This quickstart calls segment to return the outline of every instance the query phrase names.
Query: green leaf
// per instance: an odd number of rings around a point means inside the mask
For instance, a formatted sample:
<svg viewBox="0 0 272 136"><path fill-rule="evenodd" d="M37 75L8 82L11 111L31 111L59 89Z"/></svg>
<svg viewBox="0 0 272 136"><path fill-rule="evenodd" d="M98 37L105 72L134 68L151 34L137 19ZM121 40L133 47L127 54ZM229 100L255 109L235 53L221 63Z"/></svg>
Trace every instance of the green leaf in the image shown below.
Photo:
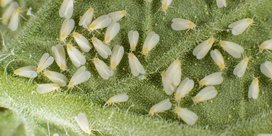
<svg viewBox="0 0 272 136"><path fill-rule="evenodd" d="M43 0L38 3L31 0L19 2L26 11L29 7L33 7L35 17L28 17L27 21L23 20L19 30L11 33L4 25L0 27L6 49L2 50L1 54L10 54L13 49L15 53L1 62L0 91L0 106L9 109L1 112L0 130L2 135L47 135L55 133L66 135L84 135L73 118L80 112L85 112L90 122L94 123L95 135L114 135L233 135L252 135L271 132L272 113L270 108L272 95L270 81L260 73L259 67L261 63L272 58L269 52L259 53L258 46L263 41L271 38L272 21L271 12L272 0L228 0L228 7L223 9L217 9L215 1L201 0L174 0L166 15L159 10L161 5L159 0L94 0L90 1L84 0L76 0L73 18L77 23L81 15L91 6L95 9L95 17L115 11L126 9L129 15L121 20L121 31L109 46L120 44L125 47L126 52L129 52L127 33L131 30L138 30L140 34L140 41L136 54L145 67L148 74L144 80L131 76L126 55L122 61L115 75L108 80L103 80L97 73L91 61L95 54L94 50L87 54L88 62L87 67L92 73L91 80L79 86L82 90L75 88L69 93L65 89L61 91L42 95L35 92L36 84L50 82L41 75L31 83L26 79L12 75L13 70L25 65L36 65L42 54L50 51L51 47L58 43L59 32L63 19L58 16L58 10L62 0ZM179 104L180 106L188 108L196 113L200 118L195 126L188 126L171 111L152 117L147 115L149 108L157 102L169 97L174 104L173 97L167 96L163 90L160 73L173 61L178 58L182 61L183 78L190 77L196 82L208 74L220 71L208 55L202 60L197 60L192 54L192 50L196 45L213 35L217 40L229 40L241 44L245 49L245 55L252 57L244 78L236 78L232 73L234 66L241 60L232 58L219 47L217 42L213 48L217 48L222 52L225 59L227 68L224 72L224 83L216 87L219 93L215 99L200 104L194 105L191 99L200 89L198 86L184 99ZM145 58L139 52L146 36L149 31L154 31L160 35L161 39L157 47ZM226 30L228 25L233 22L248 17L253 18L255 23L240 36L233 36ZM196 30L174 32L170 27L172 19L177 17L191 20L197 24ZM103 108L104 103L109 97L126 91L130 97L129 101L117 107L111 107ZM260 78L260 97L256 100L248 100L247 91L253 76ZM78 26L74 29L89 38L96 36L102 40L104 31L90 33ZM76 69L69 60L69 71L64 73L70 78ZM60 71L55 64L49 68L55 71ZM70 37L68 40L75 44ZM12 123L4 124L12 120Z"/></svg>

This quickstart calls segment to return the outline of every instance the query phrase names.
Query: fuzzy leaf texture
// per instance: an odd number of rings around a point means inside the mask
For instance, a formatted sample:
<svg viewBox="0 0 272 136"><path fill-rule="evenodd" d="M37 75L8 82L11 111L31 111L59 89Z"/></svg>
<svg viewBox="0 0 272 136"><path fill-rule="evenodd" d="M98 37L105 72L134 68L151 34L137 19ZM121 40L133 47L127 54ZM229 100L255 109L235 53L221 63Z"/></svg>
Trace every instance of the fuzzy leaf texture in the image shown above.
<svg viewBox="0 0 272 136"><path fill-rule="evenodd" d="M74 118L79 112L85 112L90 122L96 130L95 135L133 135L138 136L201 135L205 136L222 135L255 135L259 133L272 133L272 113L271 109L272 101L272 84L270 80L261 74L259 67L265 60L272 60L272 56L270 52L259 53L258 44L272 37L271 0L227 0L228 4L226 8L218 9L215 0L174 0L166 14L159 10L161 5L160 0L76 0L73 17L78 25L79 19L91 5L95 11L95 17L119 10L126 10L129 15L120 21L121 31L111 43L111 47L118 44L123 45L127 54L129 50L129 44L127 34L130 30L139 30L140 38L136 54L148 73L146 79L142 80L131 75L126 54L117 70L115 75L108 80L103 80L98 74L90 60L95 56L94 48L87 55L87 67L92 74L91 80L79 86L82 90L76 88L69 92L63 90L42 95L35 92L37 83L50 83L45 77L40 76L32 82L27 79L19 77L13 75L13 70L23 66L36 65L43 53L47 52L51 53L51 47L59 43L59 32L63 19L59 17L58 10L63 0L18 0L24 11L31 7L35 16L29 17L25 20L21 19L19 30L12 32L8 30L6 26L0 25L1 35L1 54L10 54L7 58L0 61L0 108L0 136L19 136L52 135L56 133L63 135L86 135L77 125ZM196 82L209 74L220 71L208 54L203 60L197 60L192 54L193 47L212 36L219 40L227 40L237 42L245 48L245 55L252 57L244 78L237 78L232 73L235 66L241 59L234 59L220 48L218 42L212 47L220 50L225 59L227 68L223 72L224 80L223 84L216 86L219 95L213 100L194 105L191 99L200 89L197 85L188 96L181 100L179 105L195 112L200 118L194 126L189 126L179 119L171 110L153 117L147 115L151 106L169 97L173 103L173 98L166 95L162 86L160 73L168 67L175 59L180 58L182 65L182 79L189 77ZM248 17L254 19L254 24L242 34L238 36L234 36L226 30L230 23ZM146 35L153 30L162 37L157 47L151 51L147 57L143 57L140 53ZM184 18L192 21L198 25L194 30L186 31L172 31L170 22L174 18ZM104 108L102 107L109 97L126 91L130 97L128 102L115 106ZM249 100L246 95L253 76L260 78L260 97L256 100ZM82 33L90 40L93 35L103 40L104 31L95 32L92 34L77 25L75 31ZM69 69L65 74L70 78L76 69L69 60L68 62ZM59 67L55 64L48 69L58 71ZM70 36L68 40L75 44ZM14 49L14 54L10 53Z"/></svg>

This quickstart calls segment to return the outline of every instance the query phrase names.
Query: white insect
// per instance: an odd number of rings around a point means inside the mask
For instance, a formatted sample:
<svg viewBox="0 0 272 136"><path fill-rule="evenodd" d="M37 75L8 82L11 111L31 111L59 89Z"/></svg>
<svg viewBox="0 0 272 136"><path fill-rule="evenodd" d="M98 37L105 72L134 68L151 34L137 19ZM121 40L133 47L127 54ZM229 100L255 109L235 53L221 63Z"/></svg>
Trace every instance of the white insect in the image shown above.
<svg viewBox="0 0 272 136"><path fill-rule="evenodd" d="M209 100L210 100L216 97L218 93L214 86L208 86L204 88L197 94L197 95L192 98L192 99L195 104Z"/></svg>
<svg viewBox="0 0 272 136"><path fill-rule="evenodd" d="M112 22L111 17L110 19L109 15L103 15L99 17L94 20L88 27L90 31L96 30L98 29L102 29L108 27Z"/></svg>
<svg viewBox="0 0 272 136"><path fill-rule="evenodd" d="M149 115L153 116L154 115L158 113L164 112L170 109L171 109L172 105L172 104L169 99L166 99L152 106L149 112Z"/></svg>
<svg viewBox="0 0 272 136"><path fill-rule="evenodd" d="M104 42L107 44L109 44L119 32L120 30L120 24L116 22L114 23L113 23L109 26L107 28L105 33Z"/></svg>
<svg viewBox="0 0 272 136"><path fill-rule="evenodd" d="M258 78L254 78L249 87L248 94L248 98L257 99L259 95L259 82Z"/></svg>
<svg viewBox="0 0 272 136"><path fill-rule="evenodd" d="M39 73L46 69L47 68L51 65L53 64L54 60L54 58L47 53L44 53L39 61L37 68L37 72Z"/></svg>
<svg viewBox="0 0 272 136"><path fill-rule="evenodd" d="M223 56L219 50L215 49L211 51L210 54L215 63L219 68L221 71L225 69L225 62Z"/></svg>
<svg viewBox="0 0 272 136"><path fill-rule="evenodd" d="M167 11L169 7L172 2L172 0L161 0L161 5L162 3L161 7L162 11L166 13L166 11Z"/></svg>
<svg viewBox="0 0 272 136"><path fill-rule="evenodd" d="M89 52L91 48L91 45L87 38L83 36L83 35L76 32L73 32L73 37L80 48L83 52Z"/></svg>
<svg viewBox="0 0 272 136"><path fill-rule="evenodd" d="M271 79L272 79L272 62L268 61L265 61L265 62L261 64L260 69L263 74L267 77Z"/></svg>
<svg viewBox="0 0 272 136"><path fill-rule="evenodd" d="M172 21L171 28L176 31L186 30L190 29L194 29L196 26L192 21L184 19L179 18L176 18L172 19Z"/></svg>
<svg viewBox="0 0 272 136"><path fill-rule="evenodd" d="M223 81L223 79L222 72L217 72L213 73L204 77L204 78L199 81L200 86L209 86L218 85L222 83Z"/></svg>
<svg viewBox="0 0 272 136"><path fill-rule="evenodd" d="M38 84L37 86L37 90L36 91L41 94L43 94L58 90L60 89L60 86L58 84L54 83L51 83L47 84Z"/></svg>
<svg viewBox="0 0 272 136"><path fill-rule="evenodd" d="M64 18L66 19L70 19L72 17L74 5L74 0L63 0L63 2L59 10L59 16Z"/></svg>
<svg viewBox="0 0 272 136"><path fill-rule="evenodd" d="M56 83L60 86L63 87L67 85L68 80L66 76L60 73L48 70L45 70L43 73L48 79L54 83Z"/></svg>
<svg viewBox="0 0 272 136"><path fill-rule="evenodd" d="M127 14L126 10L120 10L122 11L118 11L112 12L108 14L112 21L112 22L116 22L120 20L127 15Z"/></svg>
<svg viewBox="0 0 272 136"><path fill-rule="evenodd" d="M249 18L244 18L246 19L242 19L233 23L231 23L228 27L230 28L233 35L239 35L243 33L248 27L254 23L253 19Z"/></svg>
<svg viewBox="0 0 272 136"><path fill-rule="evenodd" d="M177 89L175 95L175 100L178 102L188 94L189 94L189 93L194 87L194 81L188 78L185 78L180 84Z"/></svg>
<svg viewBox="0 0 272 136"><path fill-rule="evenodd" d="M198 118L197 114L195 114L195 113L191 111L186 108L184 108L176 107L175 110L175 112L178 116L179 117L187 124L189 125L193 125L197 122Z"/></svg>
<svg viewBox="0 0 272 136"><path fill-rule="evenodd" d="M230 55L235 58L240 58L244 51L243 47L240 45L236 43L228 41L220 41L219 43L220 45L223 49L225 51Z"/></svg>
<svg viewBox="0 0 272 136"><path fill-rule="evenodd" d="M70 59L73 65L77 67L77 68L83 65L85 65L86 61L86 59L84 55L76 48L71 44L67 44L66 46L67 48L67 52Z"/></svg>
<svg viewBox="0 0 272 136"><path fill-rule="evenodd" d="M75 21L72 19L66 19L68 20L64 20L64 22L62 24L60 32L60 41L64 42L65 40L70 34L74 28L75 24Z"/></svg>
<svg viewBox="0 0 272 136"><path fill-rule="evenodd" d="M142 54L146 56L155 46L159 43L160 37L159 35L152 31L153 32L149 32L144 42L142 50Z"/></svg>
<svg viewBox="0 0 272 136"><path fill-rule="evenodd" d="M63 72L65 70L67 69L66 54L63 46L61 45L57 45L55 46L54 46L51 48L53 53L53 55L57 64Z"/></svg>
<svg viewBox="0 0 272 136"><path fill-rule="evenodd" d="M17 7L13 12L10 18L9 25L8 23L8 28L12 31L16 31L17 30L19 25L20 19L21 8L19 7Z"/></svg>
<svg viewBox="0 0 272 136"><path fill-rule="evenodd" d="M97 58L94 58L93 61L94 64L96 69L99 74L103 79L107 80L112 76L113 76L114 73L110 67L101 60Z"/></svg>
<svg viewBox="0 0 272 136"><path fill-rule="evenodd" d="M94 10L91 6L84 14L81 18L80 16L79 26L81 26L85 28L89 28L88 27L92 21L94 14Z"/></svg>
<svg viewBox="0 0 272 136"><path fill-rule="evenodd" d="M2 8L6 6L14 0L0 0L0 7L2 7Z"/></svg>
<svg viewBox="0 0 272 136"><path fill-rule="evenodd" d="M85 113L79 113L75 118L75 120L79 126L81 130L90 135L92 134L92 129L89 124L89 122Z"/></svg>
<svg viewBox="0 0 272 136"><path fill-rule="evenodd" d="M119 45L115 45L117 46L114 46L110 60L110 66L112 70L115 70L117 66L118 66L122 59L124 54L124 47Z"/></svg>
<svg viewBox="0 0 272 136"><path fill-rule="evenodd" d="M238 63L235 67L234 72L233 70L233 74L240 78L244 76L242 75L244 75L247 68L248 63L250 59L247 57L246 57Z"/></svg>
<svg viewBox="0 0 272 136"><path fill-rule="evenodd" d="M92 40L93 45L95 49L102 58L107 59L112 53L111 49L105 44L100 40L95 37L93 37Z"/></svg>
<svg viewBox="0 0 272 136"><path fill-rule="evenodd" d="M117 103L126 102L128 101L129 97L126 93L121 94L115 95L109 98L105 104L106 105L112 105Z"/></svg>
<svg viewBox="0 0 272 136"><path fill-rule="evenodd" d="M263 50L272 50L272 39L268 40L267 40L262 43L259 47L259 49L262 53Z"/></svg>
<svg viewBox="0 0 272 136"><path fill-rule="evenodd" d="M27 12L26 15L30 16L34 16L32 11L32 7L30 7Z"/></svg>
<svg viewBox="0 0 272 136"><path fill-rule="evenodd" d="M130 47L130 51L135 51L138 43L139 38L139 34L138 31L129 31L128 36Z"/></svg>
<svg viewBox="0 0 272 136"><path fill-rule="evenodd" d="M54 133L53 136L61 136L57 133Z"/></svg>
<svg viewBox="0 0 272 136"><path fill-rule="evenodd" d="M217 7L220 8L227 7L227 5L226 0L216 0Z"/></svg>
<svg viewBox="0 0 272 136"><path fill-rule="evenodd" d="M145 74L146 73L144 68L136 56L132 53L128 53L129 64L131 71L132 75L135 76L141 76Z"/></svg>
<svg viewBox="0 0 272 136"><path fill-rule="evenodd" d="M19 6L17 2L12 2L4 12L2 16L2 23L6 25L7 25L13 13Z"/></svg>
<svg viewBox="0 0 272 136"><path fill-rule="evenodd" d="M15 70L14 73L15 75L28 78L33 79L36 77L37 77L38 73L36 72L36 68L33 66L25 66L27 67L22 67Z"/></svg>
<svg viewBox="0 0 272 136"><path fill-rule="evenodd" d="M181 63L179 59L176 59L175 61L171 63L169 67L168 66L167 70L163 71L161 75L162 75L162 80L164 88L165 91L167 95L171 95L175 90L176 88L179 84L181 80Z"/></svg>
<svg viewBox="0 0 272 136"><path fill-rule="evenodd" d="M199 44L198 46L194 48L193 53L194 57L195 55L198 60L199 58L199 60L204 58L207 54L211 48L215 41L215 38L212 37L208 39Z"/></svg>
<svg viewBox="0 0 272 136"><path fill-rule="evenodd" d="M91 75L92 74L88 71L87 71L85 66L83 66L79 68L73 75L70 81L69 82L68 87L69 89L75 87L75 86L85 82L88 81Z"/></svg>

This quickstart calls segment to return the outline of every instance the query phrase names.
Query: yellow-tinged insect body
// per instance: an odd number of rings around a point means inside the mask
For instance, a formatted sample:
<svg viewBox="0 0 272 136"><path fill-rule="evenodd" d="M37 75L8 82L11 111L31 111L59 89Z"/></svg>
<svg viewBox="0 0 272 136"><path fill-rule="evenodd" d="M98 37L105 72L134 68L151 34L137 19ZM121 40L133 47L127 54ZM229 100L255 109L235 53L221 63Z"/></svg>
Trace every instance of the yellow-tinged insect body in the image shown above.
<svg viewBox="0 0 272 136"><path fill-rule="evenodd" d="M210 100L216 97L218 93L214 86L208 86L206 87L201 90L200 91L197 95L192 98L192 99L195 104L199 104L198 103Z"/></svg>
<svg viewBox="0 0 272 136"><path fill-rule="evenodd" d="M149 115L153 116L154 115L158 113L164 112L170 109L171 109L172 105L172 104L169 99L166 99L154 105L150 108Z"/></svg>
<svg viewBox="0 0 272 136"><path fill-rule="evenodd" d="M196 24L189 20L179 18L176 18L172 19L172 21L171 28L176 31L186 30L190 29L194 29L196 26Z"/></svg>
<svg viewBox="0 0 272 136"><path fill-rule="evenodd" d="M195 55L198 60L199 58L199 60L204 58L207 54L211 48L215 41L215 38L212 37L204 41L194 48L193 53L194 57Z"/></svg>
<svg viewBox="0 0 272 136"><path fill-rule="evenodd" d="M248 64L248 63L250 59L247 57L246 57L238 63L235 67L234 72L233 70L233 74L240 78L243 77L246 71Z"/></svg>
<svg viewBox="0 0 272 136"><path fill-rule="evenodd" d="M94 58L93 61L94 64L96 69L99 74L103 79L107 80L112 76L113 76L114 73L112 69L103 61L97 58Z"/></svg>
<svg viewBox="0 0 272 136"><path fill-rule="evenodd" d="M223 79L222 72L217 72L213 73L204 77L204 78L199 81L200 86L209 86L218 85L222 83L223 81Z"/></svg>
<svg viewBox="0 0 272 136"><path fill-rule="evenodd" d="M77 68L83 65L85 65L86 61L86 59L84 55L76 48L71 44L67 44L66 46L68 55L73 65L77 67Z"/></svg>
<svg viewBox="0 0 272 136"><path fill-rule="evenodd" d="M254 23L254 20L250 18L244 18L246 19L242 19L233 23L232 23L228 26L231 30L232 34L236 36L237 35L239 35L243 33L248 27Z"/></svg>
<svg viewBox="0 0 272 136"><path fill-rule="evenodd" d="M36 69L34 66L24 66L26 67L22 67L15 70L14 73L15 75L28 78L33 79L38 76L38 72L37 74Z"/></svg>
<svg viewBox="0 0 272 136"><path fill-rule="evenodd" d="M129 97L126 93L122 93L124 94L113 95L115 96L110 97L107 101L105 105L111 105L117 103L125 102L128 101Z"/></svg>
<svg viewBox="0 0 272 136"><path fill-rule="evenodd" d="M176 107L175 110L175 112L178 116L180 118L187 124L189 125L193 125L197 122L198 118L197 114L195 114L195 113L191 111L186 108Z"/></svg>

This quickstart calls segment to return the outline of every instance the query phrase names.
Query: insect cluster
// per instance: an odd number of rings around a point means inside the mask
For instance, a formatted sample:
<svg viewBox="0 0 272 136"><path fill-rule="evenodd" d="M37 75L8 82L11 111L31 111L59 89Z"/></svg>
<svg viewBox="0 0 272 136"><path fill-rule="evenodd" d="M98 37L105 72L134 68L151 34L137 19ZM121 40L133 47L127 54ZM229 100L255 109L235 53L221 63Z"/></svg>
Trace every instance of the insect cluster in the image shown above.
<svg viewBox="0 0 272 136"><path fill-rule="evenodd" d="M121 28L120 20L129 14L124 10L117 11L102 15L94 19L94 10L91 6L80 19L78 25L84 28L90 32L106 29L104 39L101 40L94 36L90 40L80 33L73 31L75 27L76 23L72 18L74 5L74 0L64 0L59 10L59 14L64 20L60 29L59 40L59 44L52 47L52 56L48 53L44 53L40 59L37 66L28 66L19 68L14 71L14 74L20 76L32 79L36 78L40 74L49 79L53 83L37 84L37 92L42 93L47 93L65 88L71 89L87 81L91 78L91 74L84 65L88 62L85 54L93 50L99 55L91 60L97 72L103 80L109 80L115 73L125 53L123 45L115 45L112 49L109 45L113 39L117 36ZM218 41L212 36L196 46L193 50L193 55L199 60L203 59L209 52L212 59L221 71L212 73L206 76L198 82L199 86L203 87L192 99L193 103L196 104L210 100L216 97L218 92L215 86L222 84L224 80L223 76L223 72L226 68L223 55L218 49L210 50L217 41L220 45L220 47L232 57L238 59L242 57L244 50L242 46L235 42L224 40ZM161 72L162 84L165 93L170 96L174 94L174 100L178 103L191 92L195 86L195 82L189 78L182 79L181 60L177 59L171 63L167 69ZM145 69L138 58L133 52L135 52L139 41L139 32L134 30L128 31L128 39L130 46L130 51L127 55L131 74L142 79L146 74ZM10 3L6 11L3 15L3 24L9 24L10 30L16 30L18 26L20 9L17 3L10 0L1 0L1 7L5 6ZM197 114L187 108L181 107L177 104L173 110L187 125L193 125L197 122L198 118ZM143 43L141 54L146 57L158 44L160 40L160 36L153 31L148 33ZM254 23L253 19L249 18L245 18L232 23L228 27L233 36L240 35ZM172 21L171 27L174 31L178 31L195 29L198 26L193 22L189 20L175 17ZM173 105L169 98L159 102L151 107L148 113L152 116L171 109ZM235 67L233 74L241 79L245 73L251 57L244 57ZM89 124L87 117L84 113L80 113L74 118L81 129L86 133L91 134L92 129ZM248 98L257 99L259 94L259 79L255 77L249 87L248 94ZM106 101L105 106L128 101L129 97L125 92L111 97ZM260 67L262 73L272 80L272 62L266 60ZM69 80L62 72L68 70L67 59L67 55L71 63L78 69ZM266 40L259 46L260 52L267 50L272 50L272 40ZM161 0L161 11L166 12L172 2L172 0ZM215 0L219 9L227 6L226 0ZM61 72L47 70L55 61ZM74 46L71 42L66 41L70 35L78 45ZM105 59L109 59L110 64L105 63Z"/></svg>

